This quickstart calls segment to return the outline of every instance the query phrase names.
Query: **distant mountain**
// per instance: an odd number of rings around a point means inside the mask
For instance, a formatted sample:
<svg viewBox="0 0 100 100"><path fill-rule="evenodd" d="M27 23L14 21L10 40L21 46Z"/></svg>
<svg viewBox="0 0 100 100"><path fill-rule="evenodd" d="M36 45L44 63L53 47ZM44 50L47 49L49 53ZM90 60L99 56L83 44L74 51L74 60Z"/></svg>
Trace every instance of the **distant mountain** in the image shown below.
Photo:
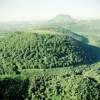
<svg viewBox="0 0 100 100"><path fill-rule="evenodd" d="M48 25L64 25L74 23L74 19L69 15L59 14L61 15L58 15L52 19L47 22Z"/></svg>
<svg viewBox="0 0 100 100"><path fill-rule="evenodd" d="M75 20L69 15L65 15L62 14L58 15L49 21L51 21L59 23L65 22L65 23L69 22L73 22Z"/></svg>
<svg viewBox="0 0 100 100"><path fill-rule="evenodd" d="M46 23L45 22L44 27L49 27L53 26L51 27L59 26L65 28L74 32L80 32L84 33L84 32L88 33L92 34L90 33L95 33L99 34L100 32L100 19L90 20L78 20L73 18L69 15L59 14L61 15L58 15L50 20Z"/></svg>

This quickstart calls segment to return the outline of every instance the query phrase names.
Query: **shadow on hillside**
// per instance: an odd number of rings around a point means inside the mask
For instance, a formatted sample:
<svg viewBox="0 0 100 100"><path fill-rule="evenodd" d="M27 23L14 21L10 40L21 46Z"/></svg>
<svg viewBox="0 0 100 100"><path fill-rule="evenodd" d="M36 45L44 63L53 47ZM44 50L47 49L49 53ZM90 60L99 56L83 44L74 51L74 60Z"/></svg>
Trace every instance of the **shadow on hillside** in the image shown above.
<svg viewBox="0 0 100 100"><path fill-rule="evenodd" d="M100 48L98 47L89 45L90 49L95 53L97 57L97 61L100 61Z"/></svg>
<svg viewBox="0 0 100 100"><path fill-rule="evenodd" d="M80 65L86 65L93 64L99 62L100 62L100 48L95 46L89 45L85 45L86 48L90 50L92 50L88 52L92 52L95 58L95 59L89 62L85 62L80 64L75 65L75 66ZM91 58L90 57L90 59L91 59Z"/></svg>

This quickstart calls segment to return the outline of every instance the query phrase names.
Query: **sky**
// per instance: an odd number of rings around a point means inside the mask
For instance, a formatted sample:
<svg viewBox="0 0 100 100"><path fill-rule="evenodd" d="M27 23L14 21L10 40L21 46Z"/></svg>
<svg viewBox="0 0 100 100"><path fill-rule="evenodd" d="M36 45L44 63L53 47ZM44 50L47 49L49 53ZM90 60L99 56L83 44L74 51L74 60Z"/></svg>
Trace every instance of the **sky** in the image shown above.
<svg viewBox="0 0 100 100"><path fill-rule="evenodd" d="M16 21L33 20L50 19L59 14L65 14L73 16L75 18L81 18L85 19L86 18L93 19L100 18L100 0L0 0L0 22L5 21Z"/></svg>

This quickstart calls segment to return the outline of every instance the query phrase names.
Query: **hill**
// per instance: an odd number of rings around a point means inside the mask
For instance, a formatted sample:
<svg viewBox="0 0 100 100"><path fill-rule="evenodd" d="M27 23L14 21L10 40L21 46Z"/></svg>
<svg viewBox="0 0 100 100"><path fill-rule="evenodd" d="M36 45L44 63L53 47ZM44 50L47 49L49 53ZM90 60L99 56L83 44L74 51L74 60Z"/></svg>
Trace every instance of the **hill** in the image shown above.
<svg viewBox="0 0 100 100"><path fill-rule="evenodd" d="M41 25L42 27L45 26L45 27L49 26L53 26L66 27L68 24L68 26L75 22L75 20L69 15L59 14L61 15L58 15L50 20Z"/></svg>
<svg viewBox="0 0 100 100"><path fill-rule="evenodd" d="M56 24L60 23L58 24L70 23L74 22L74 19L69 15L59 14L61 15L58 15L49 21L49 23L56 23L54 24L58 23Z"/></svg>
<svg viewBox="0 0 100 100"><path fill-rule="evenodd" d="M95 54L89 46L70 37L64 34L65 35L53 34L48 34L30 33L17 33L8 37L7 37L1 41L0 42L0 64L1 72L5 72L5 70L8 72L16 70L18 68L22 69L33 68L43 68L66 67L70 65L74 65L73 66L80 64L87 64L92 63L96 60L96 56Z"/></svg>

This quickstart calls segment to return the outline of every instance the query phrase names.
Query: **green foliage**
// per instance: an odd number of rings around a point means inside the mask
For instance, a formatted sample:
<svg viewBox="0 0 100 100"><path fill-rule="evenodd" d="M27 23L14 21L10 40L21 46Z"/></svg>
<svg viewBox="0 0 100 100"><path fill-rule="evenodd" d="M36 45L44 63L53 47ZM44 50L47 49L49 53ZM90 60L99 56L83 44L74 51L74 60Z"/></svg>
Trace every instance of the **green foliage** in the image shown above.
<svg viewBox="0 0 100 100"><path fill-rule="evenodd" d="M92 51L92 49L90 52L89 46L88 46L77 41L71 38L66 35L56 35L46 34L28 33L17 33L15 34L5 38L4 40L0 41L0 71L1 69L3 73L8 74L13 73L13 70L16 74L18 71L18 70L30 68L45 68L62 67L66 67L70 65L74 65L88 63L95 61L95 55Z"/></svg>
<svg viewBox="0 0 100 100"><path fill-rule="evenodd" d="M76 77L76 76L69 79L65 90L66 90L66 94L65 97L68 98L70 99L68 100L99 100L100 98L100 84L96 83L98 82L94 80L94 79L86 77L87 78L84 78L80 76Z"/></svg>
<svg viewBox="0 0 100 100"><path fill-rule="evenodd" d="M58 75L57 76L50 74L52 75L47 75L46 73L46 76L37 77L35 78L33 83L32 84L34 85L31 85L30 92L30 98L33 100L54 100L52 99L59 100L99 100L100 98L100 85L95 79L88 77L84 77L81 75L75 75L67 76L63 77Z"/></svg>
<svg viewBox="0 0 100 100"><path fill-rule="evenodd" d="M7 76L3 76L2 74L0 81L0 98L2 98L2 100L24 100L99 100L100 98L100 87L99 66L100 64L98 63L99 64L94 64L89 67L85 66L73 67L62 68L44 69L27 69L22 70L20 75L16 75L14 76L10 75L9 77Z"/></svg>

